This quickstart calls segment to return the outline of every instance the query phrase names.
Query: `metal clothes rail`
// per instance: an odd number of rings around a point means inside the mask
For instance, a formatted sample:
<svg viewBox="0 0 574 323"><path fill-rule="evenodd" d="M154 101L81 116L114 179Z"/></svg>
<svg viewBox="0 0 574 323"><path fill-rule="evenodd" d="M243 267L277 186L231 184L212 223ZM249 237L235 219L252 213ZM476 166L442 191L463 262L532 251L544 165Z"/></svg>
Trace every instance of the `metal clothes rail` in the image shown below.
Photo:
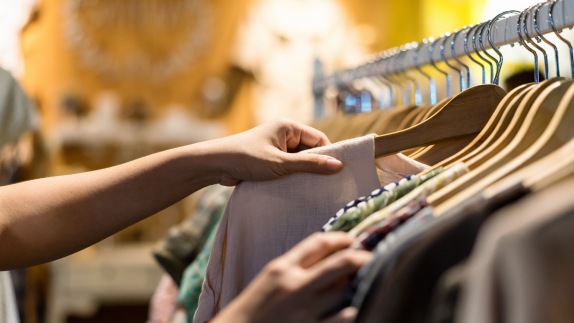
<svg viewBox="0 0 574 323"><path fill-rule="evenodd" d="M393 73L399 70L409 70L431 64L430 57L429 46L434 44L432 53L433 61L437 63L442 62L441 52L437 43L442 39L438 39L433 43L419 44L417 50L413 49L405 51L401 58L401 65L394 64L385 68L385 73ZM519 14L513 15L499 20L494 23L490 31L493 44L498 48L505 45L518 43L520 41L517 31L517 26ZM560 0L554 5L553 15L554 25L559 31L566 28L574 27L574 0ZM548 2L541 6L539 11L537 25L542 34L554 33L549 18L548 12L552 3ZM464 45L464 40L470 29L468 28L460 32L455 40L454 51L457 58L467 57ZM316 94L321 92L333 82L333 78L322 76L319 70L313 82L313 89ZM533 16L531 13L526 19L528 32L531 37L538 36L534 27ZM447 60L452 60L451 41L453 36L450 36L446 43L444 53ZM483 44L486 50L492 48L488 40L487 31L485 27L482 32ZM472 34L468 38L468 49L471 54L475 53L471 40ZM471 31L474 34L478 28ZM524 38L524 32L522 29L522 34ZM498 58L495 53L494 57Z"/></svg>

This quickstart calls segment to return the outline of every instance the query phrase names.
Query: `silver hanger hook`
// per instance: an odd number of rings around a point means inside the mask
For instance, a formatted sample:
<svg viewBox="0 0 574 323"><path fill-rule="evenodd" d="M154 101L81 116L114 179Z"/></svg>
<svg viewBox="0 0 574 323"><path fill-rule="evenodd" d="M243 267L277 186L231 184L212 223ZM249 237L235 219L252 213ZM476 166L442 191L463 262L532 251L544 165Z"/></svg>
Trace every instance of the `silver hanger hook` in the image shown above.
<svg viewBox="0 0 574 323"><path fill-rule="evenodd" d="M494 61L494 65L496 68L496 73L495 71L492 75L493 70L491 68L490 73L491 71L490 78L490 83L494 83L494 80L497 73L498 75L498 60L488 53L482 41L482 37L484 34L484 30L488 25L489 27L492 20L485 23L480 27L480 31L478 33L478 43L482 49L482 52L489 58Z"/></svg>
<svg viewBox="0 0 574 323"><path fill-rule="evenodd" d="M401 44L400 48L403 53L403 56L401 60L401 71L405 78L406 78L412 82L413 82L414 88L415 106L420 106L422 103L422 97L419 84L416 80L408 75L404 66L404 60L408 52L409 51L413 49L413 48L410 43L406 43L408 44L402 45Z"/></svg>
<svg viewBox="0 0 574 323"><path fill-rule="evenodd" d="M393 90L393 95L395 90L398 86L399 90L396 90L400 92L400 87L396 82L396 81L392 79L389 75L390 75L389 68L389 56L387 52L388 51L384 51L380 54L382 58L381 62L383 65L384 70L380 75L381 78L388 82ZM393 106L394 104L399 102L395 102L394 97L393 99Z"/></svg>
<svg viewBox="0 0 574 323"><path fill-rule="evenodd" d="M525 13L528 8L523 11L520 14L518 18L517 25L517 33L519 37L520 42L524 47L526 49L533 54L534 58L534 74L535 82L539 84L539 77L538 58L538 54L533 49L528 46L522 36L521 31L521 27L522 19Z"/></svg>
<svg viewBox="0 0 574 323"><path fill-rule="evenodd" d="M386 66L385 62L384 61L386 58L383 53L384 52L380 52L378 56L379 56L377 60L374 65L374 71L373 75L382 83L389 88L389 97L390 107L396 106L395 102L394 90L394 84L384 77L385 71L383 70Z"/></svg>
<svg viewBox="0 0 574 323"><path fill-rule="evenodd" d="M542 52L544 59L545 74L545 78L548 79L548 57L546 52L543 48L536 44L536 41L533 41L531 36L529 35L527 27L528 20L528 16L530 15L532 10L534 6L529 6L531 7L527 8L526 13L523 20L524 22L523 26L526 37L530 44L541 52Z"/></svg>
<svg viewBox="0 0 574 323"><path fill-rule="evenodd" d="M381 59L382 58L377 55L373 58L373 61L369 63L366 67L366 74L368 78L373 79L374 79L376 74L377 74L377 68L378 64ZM377 100L379 104L379 109L385 109L386 107L385 106L384 97L380 92L376 94L378 95ZM389 88L390 90L390 86L385 82L383 82L379 80L378 83L382 84L385 88ZM375 95L375 92L371 94Z"/></svg>
<svg viewBox="0 0 574 323"><path fill-rule="evenodd" d="M449 64L444 53L445 46L446 40L451 36L450 32L449 32L440 35L442 36L439 36L443 39L441 44L439 48L440 48L440 50L441 56L446 65L450 68L458 72L460 77L460 92L464 91L464 78L463 74L461 70Z"/></svg>
<svg viewBox="0 0 574 323"><path fill-rule="evenodd" d="M464 41L464 48L467 55L471 61L477 64L481 67L482 71L482 84L485 84L485 74L486 74L484 65L480 63L480 62L473 58L468 49L468 37L472 31L478 27L478 25L474 26L470 25L469 29L470 28L465 36Z"/></svg>
<svg viewBox="0 0 574 323"><path fill-rule="evenodd" d="M566 44L568 45L570 54L570 58L571 68L572 78L574 78L574 53L573 48L571 43L562 36L561 36L559 31L556 28L554 22L554 12L553 14L554 7L558 1L555 1L551 3L549 10L549 20L552 28L557 37Z"/></svg>
<svg viewBox="0 0 574 323"><path fill-rule="evenodd" d="M442 74L446 76L447 82L447 97L451 97L451 78L449 74L447 72L443 71L437 67L434 61L433 56L435 41L433 37L429 37L430 44L429 45L429 58L432 66L438 71Z"/></svg>
<svg viewBox="0 0 574 323"><path fill-rule="evenodd" d="M406 93L405 86L400 79L395 77L396 72L395 61L395 54L393 50L385 50L384 53L387 62L385 63L386 67L386 72L385 76L389 81L397 86L398 90L397 90L401 95L402 100L404 105L408 104L405 97L404 93ZM392 66L392 71L389 70L389 66Z"/></svg>
<svg viewBox="0 0 574 323"><path fill-rule="evenodd" d="M409 81L401 75L401 69L400 60L401 52L399 47L394 47L396 48L391 49L391 62L393 62L393 72L391 73L399 82L399 84L404 85L400 88L402 89L402 95L403 103L406 107L411 105L410 85Z"/></svg>
<svg viewBox="0 0 574 323"><path fill-rule="evenodd" d="M517 13L519 14L521 12L514 10L509 10L511 11L506 11L498 15L492 20L487 29L487 32L488 40L490 44L493 49L497 54L499 56L499 60L497 68L497 72L495 77L494 80L494 84L499 85L499 78L503 63L503 56L501 52L499 50L494 44L492 40L491 29L492 27L502 16L513 13Z"/></svg>
<svg viewBox="0 0 574 323"><path fill-rule="evenodd" d="M539 13L540 9L544 3L539 3L541 4L536 5L533 12L533 23L536 31L540 39L541 39L547 44L553 48L555 55L556 77L560 77L558 49L556 45L547 40L540 31L538 25Z"/></svg>
<svg viewBox="0 0 574 323"><path fill-rule="evenodd" d="M459 30L455 30L454 36L453 37L451 41L451 53L453 57L458 63L459 64L465 68L467 75L467 79L466 88L467 90L470 86L470 78L471 74L470 69L467 65L463 64L456 55L455 52L455 44L456 38L463 30L467 28L466 26L462 28L464 29Z"/></svg>
<svg viewBox="0 0 574 323"><path fill-rule="evenodd" d="M488 22L484 22L477 25L477 29L474 33L472 37L472 44L475 51L475 52L480 59L488 64L489 64L490 68L491 76L491 84L493 80L493 67L492 62L484 58L480 53L476 45L476 40L478 39L477 34L477 33L481 32L482 28L481 27L485 25Z"/></svg>
<svg viewBox="0 0 574 323"><path fill-rule="evenodd" d="M435 105L437 103L437 99L436 86L434 79L429 75L424 72L421 68L418 63L418 56L420 51L423 46L413 41L412 46L414 47L413 56L414 64L417 70L424 76L429 80L429 89L430 103L431 105Z"/></svg>

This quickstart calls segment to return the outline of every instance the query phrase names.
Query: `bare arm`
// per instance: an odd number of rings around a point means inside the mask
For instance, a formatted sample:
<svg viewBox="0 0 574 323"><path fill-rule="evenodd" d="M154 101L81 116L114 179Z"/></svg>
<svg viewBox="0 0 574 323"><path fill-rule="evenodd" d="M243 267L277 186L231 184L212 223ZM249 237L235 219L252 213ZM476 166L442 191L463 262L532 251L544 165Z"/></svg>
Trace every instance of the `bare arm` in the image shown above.
<svg viewBox="0 0 574 323"><path fill-rule="evenodd" d="M48 178L25 182L0 188L0 270L25 267L58 259L87 247L169 206L201 188L216 183L232 186L243 180L269 180L296 172L313 172L323 174L334 174L343 167L340 162L328 157L309 154L291 154L287 152L309 147L323 146L330 142L321 132L288 120L278 120L238 135L170 150L149 156L121 165L101 170L81 174Z"/></svg>

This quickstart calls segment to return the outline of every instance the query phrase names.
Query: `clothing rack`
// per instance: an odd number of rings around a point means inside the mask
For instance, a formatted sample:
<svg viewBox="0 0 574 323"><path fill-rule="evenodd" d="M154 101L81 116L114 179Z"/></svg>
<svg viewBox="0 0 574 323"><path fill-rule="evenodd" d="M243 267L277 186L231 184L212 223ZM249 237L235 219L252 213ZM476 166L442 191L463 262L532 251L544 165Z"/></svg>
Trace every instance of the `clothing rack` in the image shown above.
<svg viewBox="0 0 574 323"><path fill-rule="evenodd" d="M416 49L403 48L399 49L404 53L401 58L401 63L385 67L384 71L378 70L375 72L383 74L412 69L425 66L431 64L429 46L434 45L432 53L433 61L438 63L443 61L439 47L438 40L434 42L420 43ZM500 19L494 23L490 31L493 44L498 48L505 45L519 43L520 39L517 33L517 25L519 14L513 14L512 16ZM558 31L574 27L574 0L558 0L554 7L553 14L554 24ZM323 76L320 68L315 68L316 72L313 84L313 89L316 97L322 95L325 89L336 82L336 73L330 76ZM553 33L548 13L552 3L548 2L541 6L538 15L538 26L541 33L546 34ZM471 28L466 28L455 38L454 51L457 58L467 57L464 45L464 38ZM534 27L533 16L532 14L527 17L527 27L530 36L537 37L538 35ZM454 36L450 35L445 46L444 55L447 60L453 60L450 42ZM487 27L482 32L483 46L487 49L492 49L487 34ZM373 69L366 69L365 72L357 73L357 78L371 76L369 73L375 73ZM472 35L468 39L468 49L471 54L475 52L471 41ZM476 28L472 33L477 33ZM498 55L493 56L498 59ZM524 33L522 29L523 38Z"/></svg>

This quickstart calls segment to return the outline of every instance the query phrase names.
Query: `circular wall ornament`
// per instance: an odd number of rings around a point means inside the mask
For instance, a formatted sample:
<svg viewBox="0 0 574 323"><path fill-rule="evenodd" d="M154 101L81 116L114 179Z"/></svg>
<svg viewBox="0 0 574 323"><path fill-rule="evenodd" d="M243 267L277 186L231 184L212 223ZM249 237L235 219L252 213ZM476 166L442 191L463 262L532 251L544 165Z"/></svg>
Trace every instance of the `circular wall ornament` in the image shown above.
<svg viewBox="0 0 574 323"><path fill-rule="evenodd" d="M205 0L68 0L63 6L64 36L71 49L78 55L79 59L84 65L97 71L104 76L112 77L151 78L156 81L164 80L183 70L203 53L209 42L211 31L212 13Z"/></svg>

